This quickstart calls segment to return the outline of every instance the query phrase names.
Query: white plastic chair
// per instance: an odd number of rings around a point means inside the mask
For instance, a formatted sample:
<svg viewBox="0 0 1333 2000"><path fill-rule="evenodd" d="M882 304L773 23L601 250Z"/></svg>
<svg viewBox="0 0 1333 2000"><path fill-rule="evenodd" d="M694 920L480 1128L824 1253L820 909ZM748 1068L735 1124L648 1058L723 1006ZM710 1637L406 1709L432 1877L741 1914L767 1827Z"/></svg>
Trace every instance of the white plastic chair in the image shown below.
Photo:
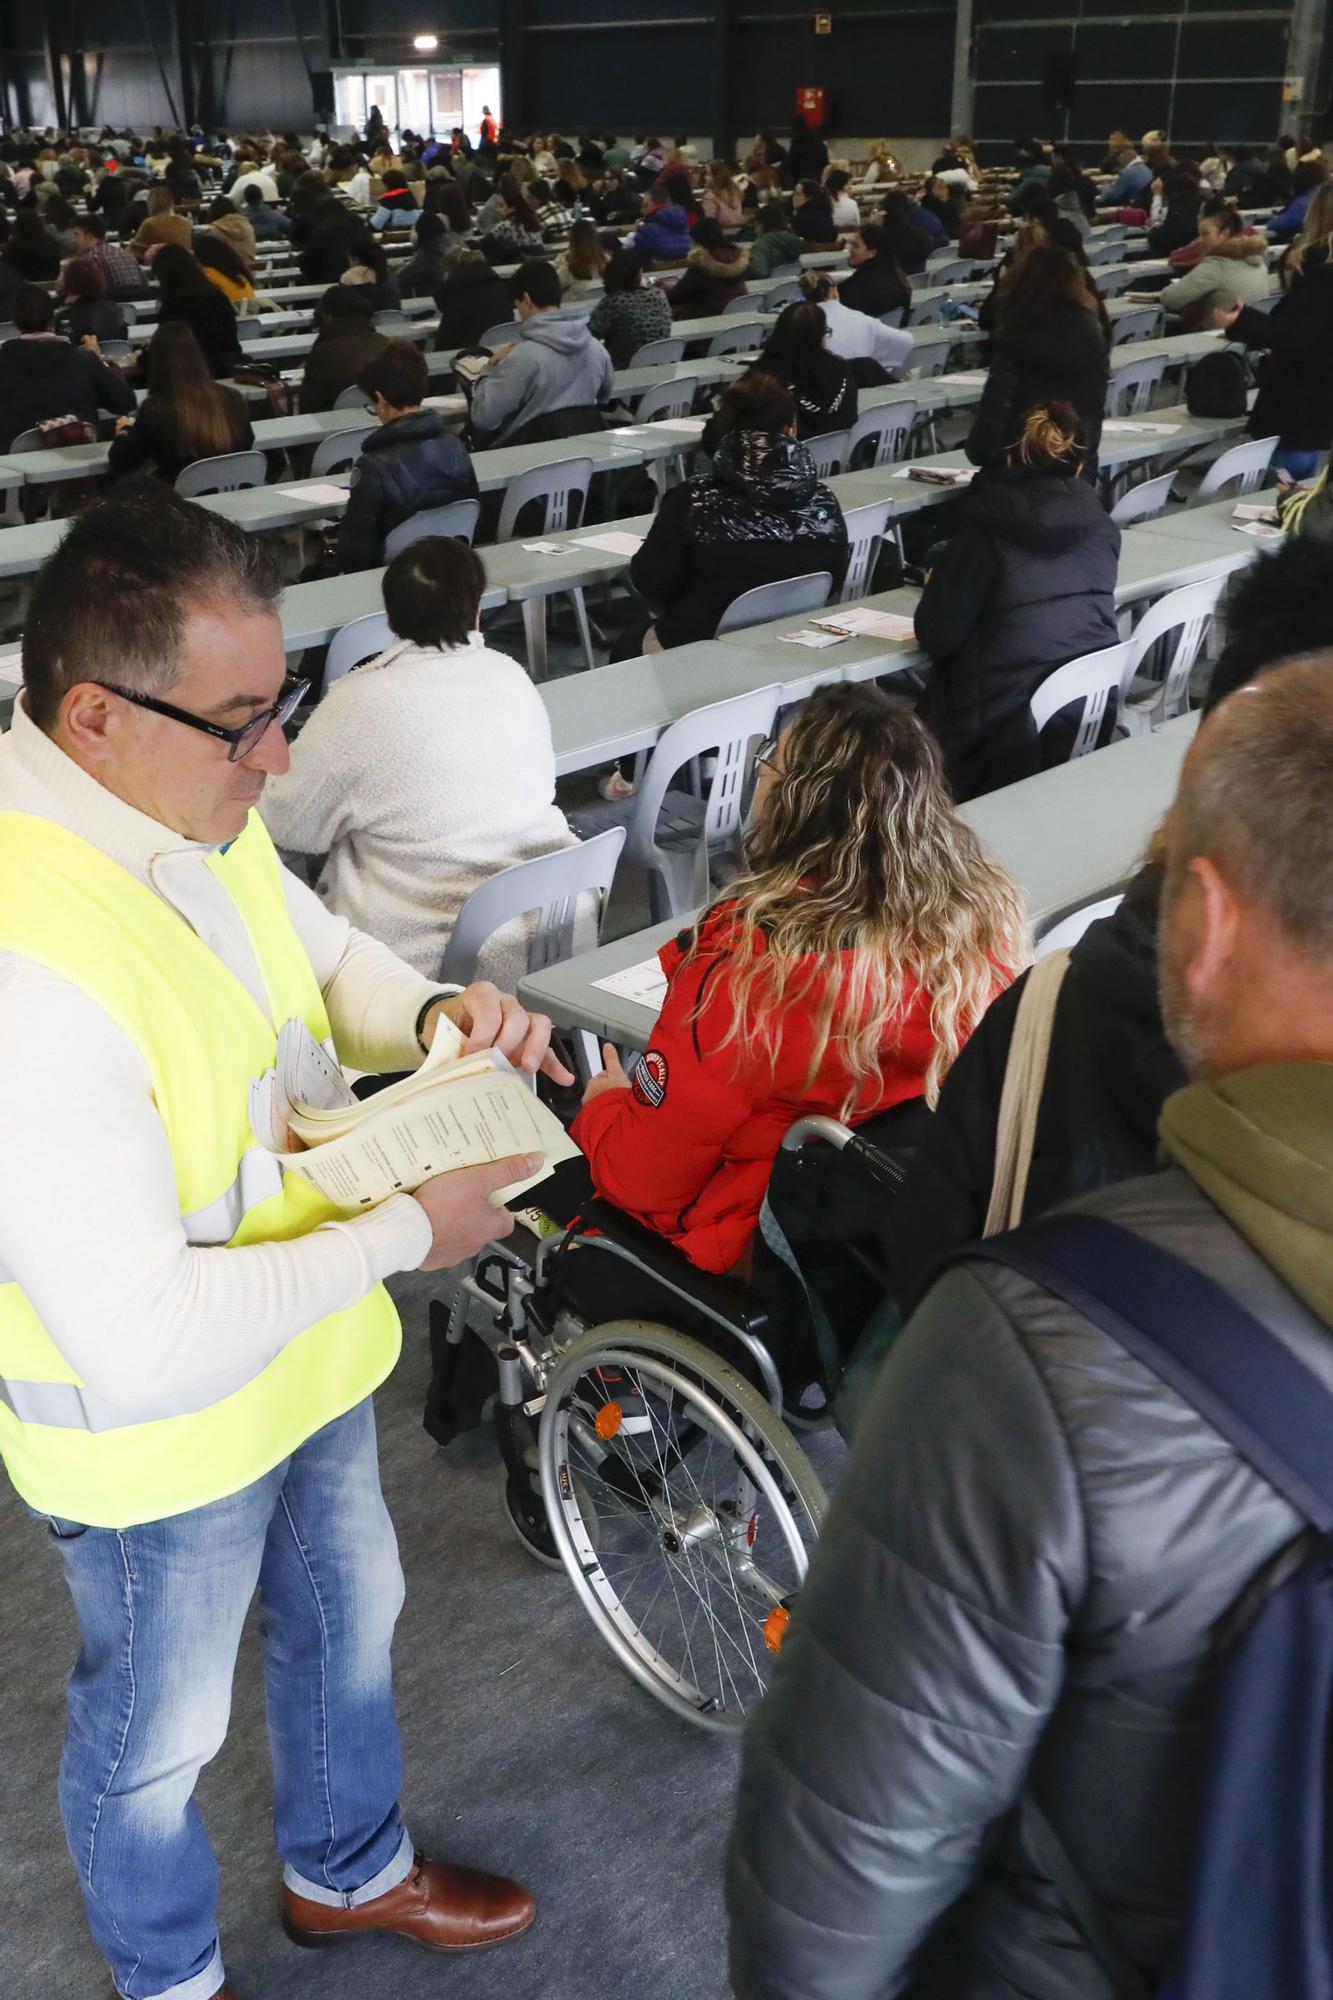
<svg viewBox="0 0 1333 2000"><path fill-rule="evenodd" d="M316 446L310 462L309 476L314 477L338 472L354 464L360 455L366 440L380 428L377 423L350 427L322 438Z"/></svg>
<svg viewBox="0 0 1333 2000"><path fill-rule="evenodd" d="M1217 498L1223 490L1234 485L1240 495L1254 491L1262 484L1278 442L1276 435L1263 439L1249 440L1233 447L1221 454L1208 469L1200 483L1192 504L1197 506L1207 500Z"/></svg>
<svg viewBox="0 0 1333 2000"><path fill-rule="evenodd" d="M969 281L974 265L974 260L967 258L956 258L937 265L928 264L925 274L932 287L945 287Z"/></svg>
<svg viewBox="0 0 1333 2000"><path fill-rule="evenodd" d="M1165 511L1176 475L1173 471L1142 481L1128 489L1111 510L1111 520L1121 527L1160 516Z"/></svg>
<svg viewBox="0 0 1333 2000"><path fill-rule="evenodd" d="M735 598L722 614L714 636L719 639L727 633L746 629L781 618L802 615L819 609L826 605L832 585L832 573L824 570L789 578L779 579L754 587Z"/></svg>
<svg viewBox="0 0 1333 2000"><path fill-rule="evenodd" d="M1118 893L1086 905L1060 920L1043 933L1035 947L1034 958L1038 960L1058 950L1069 949L1076 945L1093 924L1113 914L1123 900L1123 894Z"/></svg>
<svg viewBox="0 0 1333 2000"><path fill-rule="evenodd" d="M822 480L840 473L844 468L848 458L850 433L846 430L830 432L804 440L818 476Z"/></svg>
<svg viewBox="0 0 1333 2000"><path fill-rule="evenodd" d="M185 497L197 497L264 486L267 479L267 461L262 451L252 450L222 454L198 460L184 468L175 480L175 491Z"/></svg>
<svg viewBox="0 0 1333 2000"><path fill-rule="evenodd" d="M440 537L459 540L471 545L474 538L480 514L480 501L467 498L420 510L394 528L385 538L384 553L386 562L390 561L404 549L427 537Z"/></svg>
<svg viewBox="0 0 1333 2000"><path fill-rule="evenodd" d="M1144 357L1112 364L1108 381L1105 409L1108 416L1122 416L1142 413L1150 407L1152 393L1165 374L1166 356L1160 355L1153 357Z"/></svg>
<svg viewBox="0 0 1333 2000"><path fill-rule="evenodd" d="M859 470L878 467L906 458L918 416L918 404L913 400L904 399L879 405L861 412L849 428L846 463L849 469ZM857 463L858 449L867 439L874 440L869 457L862 455L861 464Z"/></svg>
<svg viewBox="0 0 1333 2000"><path fill-rule="evenodd" d="M1154 603L1137 624L1128 642L1129 655L1121 681L1120 722L1129 735L1145 734L1188 709L1190 678L1206 639L1228 580L1222 575L1176 589ZM1162 677L1156 684L1134 680L1149 652L1171 634L1177 635Z"/></svg>
<svg viewBox="0 0 1333 2000"><path fill-rule="evenodd" d="M514 540L522 511L536 501L543 506L543 517L533 536L541 538L570 529L574 499L579 500L579 520L585 508L594 465L589 457L572 457L533 467L508 481L495 535L496 543ZM525 599L523 609L530 668L538 679L544 670L546 597ZM596 665L583 587L571 586L565 592L572 601L587 666L591 671Z"/></svg>
<svg viewBox="0 0 1333 2000"><path fill-rule="evenodd" d="M923 298L914 297L909 306L904 324L909 328L943 323L945 316L944 301L942 297Z"/></svg>
<svg viewBox="0 0 1333 2000"><path fill-rule="evenodd" d="M801 302L806 297L798 281L787 279L773 285L761 295L765 311L779 311L788 304Z"/></svg>
<svg viewBox="0 0 1333 2000"><path fill-rule="evenodd" d="M512 321L494 324L484 331L479 344L488 348L501 346L511 342L517 338L519 322L511 319Z"/></svg>
<svg viewBox="0 0 1333 2000"><path fill-rule="evenodd" d="M705 350L706 357L714 358L745 351L761 345L768 329L761 321L745 320L724 328L710 339Z"/></svg>
<svg viewBox="0 0 1333 2000"><path fill-rule="evenodd" d="M720 317L743 317L747 315L753 316L755 305L753 296L743 292L730 300L723 308ZM765 303L765 310L771 309Z"/></svg>
<svg viewBox="0 0 1333 2000"><path fill-rule="evenodd" d="M867 594L881 545L884 539L893 505L892 500L880 500L843 510L849 540L850 550L848 569L837 601L841 603L853 602Z"/></svg>
<svg viewBox="0 0 1333 2000"><path fill-rule="evenodd" d="M1161 308L1156 306L1145 306L1135 308L1114 318L1111 324L1111 343L1113 349L1142 340L1153 338L1158 333L1161 321Z"/></svg>
<svg viewBox="0 0 1333 2000"><path fill-rule="evenodd" d="M370 401L366 392L357 385L353 383L340 392L335 399L332 407L336 410L354 409L367 410L370 406Z"/></svg>
<svg viewBox="0 0 1333 2000"><path fill-rule="evenodd" d="M1134 272L1131 266L1097 271L1096 284L1104 300L1108 300L1119 295L1130 288L1134 281Z"/></svg>
<svg viewBox="0 0 1333 2000"><path fill-rule="evenodd" d="M634 410L635 423L640 425L660 419L686 417L691 413L699 384L693 377L662 383L644 391Z"/></svg>
<svg viewBox="0 0 1333 2000"><path fill-rule="evenodd" d="M327 652L323 681L324 690L366 659L376 657L397 642L384 611L375 611L356 618L341 628L331 639Z"/></svg>
<svg viewBox="0 0 1333 2000"><path fill-rule="evenodd" d="M927 345L918 345L909 357L912 375L918 379L927 379L942 374L947 370L950 358L950 348L948 342L938 342ZM882 322L886 324L896 324L896 319L890 315L883 315Z"/></svg>
<svg viewBox="0 0 1333 2000"><path fill-rule="evenodd" d="M652 921L677 917L708 900L710 855L736 841L743 822L755 746L770 734L784 692L779 682L691 712L670 725L659 738L640 783L629 818L625 859L647 871ZM671 781L683 768L700 759L709 759L706 797L670 793Z"/></svg>
<svg viewBox="0 0 1333 2000"><path fill-rule="evenodd" d="M644 366L672 365L681 361L684 355L685 341L679 337L663 337L645 343L631 354L628 366L632 368Z"/></svg>
<svg viewBox="0 0 1333 2000"><path fill-rule="evenodd" d="M1095 749L1108 706L1118 698L1133 642L1122 642L1079 657L1054 671L1035 691L1028 706L1038 735L1061 710L1081 700L1082 708L1073 744L1067 755L1072 759Z"/></svg>

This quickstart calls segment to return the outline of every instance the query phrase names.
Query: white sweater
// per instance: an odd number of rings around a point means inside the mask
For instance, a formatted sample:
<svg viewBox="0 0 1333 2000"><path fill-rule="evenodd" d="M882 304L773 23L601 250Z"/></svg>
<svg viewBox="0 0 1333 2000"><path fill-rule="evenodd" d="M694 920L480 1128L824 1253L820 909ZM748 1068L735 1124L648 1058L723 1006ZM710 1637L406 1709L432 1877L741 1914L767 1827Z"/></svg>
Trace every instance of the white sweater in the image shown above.
<svg viewBox="0 0 1333 2000"><path fill-rule="evenodd" d="M574 836L554 802L555 767L548 712L525 669L472 634L467 646L442 650L403 643L333 683L292 746L290 771L270 780L260 808L276 843L285 850L326 857L316 888L331 910L383 940L426 976L436 977L455 920L470 891L509 865L576 844ZM526 923L520 921L495 934L480 973L510 991L525 968Z"/></svg>
<svg viewBox="0 0 1333 2000"><path fill-rule="evenodd" d="M20 1283L53 1341L87 1386L112 1403L178 1405L192 1389L250 1379L305 1327L356 1302L380 1278L419 1266L432 1242L429 1220L411 1196L395 1196L364 1217L326 1225L296 1240L236 1248L192 1247L185 1238L170 1148L144 1060L125 1031L77 986L24 956L0 951L0 1044L5 1054L0 1116L0 1277ZM87 840L173 907L268 1013L261 973L238 912L206 861L212 848L187 841L121 800L86 773L28 719L20 701L0 746L0 810L47 818ZM292 877L284 877L288 910L321 985L339 1053L347 1063L366 1070L411 1068L422 1060L413 1030L420 1010L435 988L369 937L358 936Z"/></svg>

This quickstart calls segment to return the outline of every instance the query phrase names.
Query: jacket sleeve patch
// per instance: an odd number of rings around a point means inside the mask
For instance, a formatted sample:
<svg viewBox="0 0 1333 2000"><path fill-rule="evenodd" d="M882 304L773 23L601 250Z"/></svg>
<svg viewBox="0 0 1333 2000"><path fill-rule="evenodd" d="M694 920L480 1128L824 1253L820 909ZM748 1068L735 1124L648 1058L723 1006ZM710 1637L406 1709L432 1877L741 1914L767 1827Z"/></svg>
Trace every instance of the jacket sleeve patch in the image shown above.
<svg viewBox="0 0 1333 2000"><path fill-rule="evenodd" d="M666 1094L669 1070L666 1056L658 1050L650 1049L642 1055L632 1077L632 1093L636 1100L647 1108L658 1108L663 1102Z"/></svg>

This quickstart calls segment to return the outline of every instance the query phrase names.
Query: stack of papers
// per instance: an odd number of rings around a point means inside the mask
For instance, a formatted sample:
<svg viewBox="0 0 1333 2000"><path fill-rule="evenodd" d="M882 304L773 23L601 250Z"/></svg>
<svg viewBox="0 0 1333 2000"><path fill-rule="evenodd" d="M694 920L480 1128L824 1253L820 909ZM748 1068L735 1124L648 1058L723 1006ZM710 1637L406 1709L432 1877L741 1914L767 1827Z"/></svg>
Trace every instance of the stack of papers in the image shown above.
<svg viewBox="0 0 1333 2000"><path fill-rule="evenodd" d="M779 636L782 642L818 649L833 646L844 642L850 634L837 630L831 631L809 626Z"/></svg>
<svg viewBox="0 0 1333 2000"><path fill-rule="evenodd" d="M701 434L709 419L703 416L651 420L647 428L655 430L679 431L694 434Z"/></svg>
<svg viewBox="0 0 1333 2000"><path fill-rule="evenodd" d="M926 377L922 379L953 386L976 387L983 387L987 378L984 370L955 373L942 373L932 377Z"/></svg>
<svg viewBox="0 0 1333 2000"><path fill-rule="evenodd" d="M607 992L659 1013L666 997L667 981L658 958L655 956L592 982L593 989Z"/></svg>
<svg viewBox="0 0 1333 2000"><path fill-rule="evenodd" d="M1103 435L1175 435L1182 427L1180 423L1148 421L1136 418L1130 419L1106 419L1102 425Z"/></svg>
<svg viewBox="0 0 1333 2000"><path fill-rule="evenodd" d="M324 508L331 506L345 506L348 496L349 486L332 482L318 483L313 482L302 485L280 487L275 490L284 496L308 502Z"/></svg>
<svg viewBox="0 0 1333 2000"><path fill-rule="evenodd" d="M924 483L942 486L962 486L970 483L975 476L977 467L947 468L931 465L914 464L903 467L894 476Z"/></svg>
<svg viewBox="0 0 1333 2000"><path fill-rule="evenodd" d="M908 616L853 605L834 613L829 613L811 621L815 626L840 637L857 636L875 637L901 642L913 642L915 638L914 621Z"/></svg>

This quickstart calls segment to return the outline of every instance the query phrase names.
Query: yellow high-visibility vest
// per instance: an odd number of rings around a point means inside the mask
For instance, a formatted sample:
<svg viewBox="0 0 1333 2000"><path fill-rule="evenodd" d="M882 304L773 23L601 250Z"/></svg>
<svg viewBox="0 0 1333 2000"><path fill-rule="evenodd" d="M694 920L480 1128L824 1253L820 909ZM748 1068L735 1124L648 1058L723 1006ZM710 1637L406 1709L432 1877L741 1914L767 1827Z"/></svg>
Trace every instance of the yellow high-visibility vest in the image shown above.
<svg viewBox="0 0 1333 2000"><path fill-rule="evenodd" d="M256 1143L249 1125L249 1084L275 1063L277 1027L297 1015L322 1042L331 1033L319 984L286 909L277 857L262 821L253 813L239 839L207 860L244 922L264 979L267 1012L171 906L81 837L32 815L0 811L0 947L52 969L87 993L128 1034L148 1067L155 1105L169 1137L185 1234L193 1245L238 1247L301 1237L338 1212ZM219 1351L197 1390L165 1403L112 1401L87 1389L61 1354L24 1291L0 1268L0 1455L21 1498L41 1512L96 1526L126 1527L183 1512L226 1497L263 1476L317 1430L354 1406L389 1375L402 1345L398 1316L383 1286L304 1330L263 1367L243 1378ZM51 1134L53 1162L61 1145L78 1146L79 1133ZM70 1256L78 1257L79 1217L69 1215Z"/></svg>

